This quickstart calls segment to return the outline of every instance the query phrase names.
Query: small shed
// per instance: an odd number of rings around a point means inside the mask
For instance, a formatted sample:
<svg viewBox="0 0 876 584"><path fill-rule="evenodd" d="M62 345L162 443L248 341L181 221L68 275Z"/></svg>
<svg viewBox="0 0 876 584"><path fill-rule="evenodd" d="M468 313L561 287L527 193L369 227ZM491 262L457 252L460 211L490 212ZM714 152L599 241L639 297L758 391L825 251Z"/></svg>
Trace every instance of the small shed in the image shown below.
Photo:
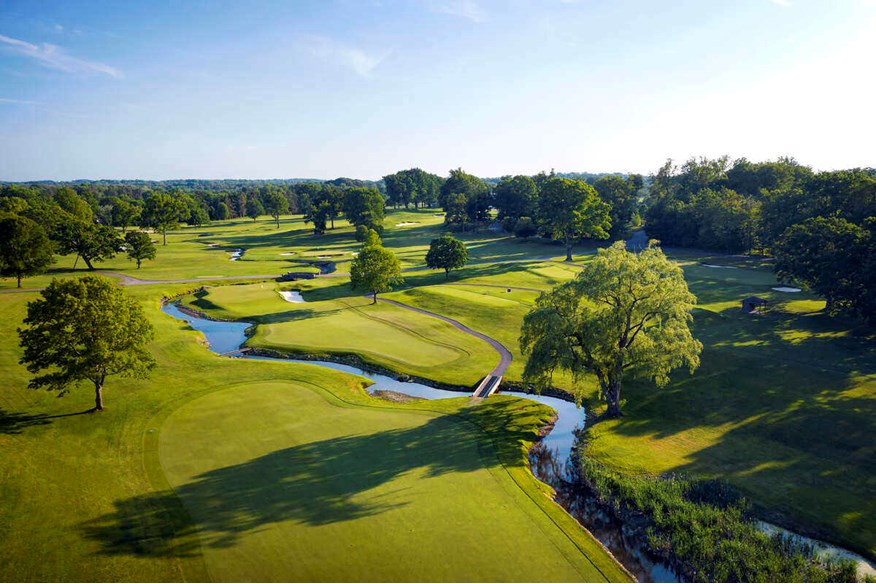
<svg viewBox="0 0 876 584"><path fill-rule="evenodd" d="M748 314L762 311L767 306L768 302L762 298L754 296L750 296L742 300L742 308L744 313Z"/></svg>

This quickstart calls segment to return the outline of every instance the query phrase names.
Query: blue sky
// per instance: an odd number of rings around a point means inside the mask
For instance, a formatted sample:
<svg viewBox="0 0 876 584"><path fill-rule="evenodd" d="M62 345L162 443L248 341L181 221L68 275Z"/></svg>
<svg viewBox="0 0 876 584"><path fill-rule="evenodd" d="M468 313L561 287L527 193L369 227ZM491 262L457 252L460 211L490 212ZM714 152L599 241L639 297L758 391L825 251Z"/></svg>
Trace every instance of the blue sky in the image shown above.
<svg viewBox="0 0 876 584"><path fill-rule="evenodd" d="M668 158L727 155L759 160L789 155L818 169L876 166L873 66L876 61L876 0L680 0L669 2L642 0L335 0L274 2L170 1L82 2L76 1L0 0L0 180L103 178L331 178L339 176L371 178L415 166L443 175L456 166L484 177L544 170L653 172Z"/></svg>

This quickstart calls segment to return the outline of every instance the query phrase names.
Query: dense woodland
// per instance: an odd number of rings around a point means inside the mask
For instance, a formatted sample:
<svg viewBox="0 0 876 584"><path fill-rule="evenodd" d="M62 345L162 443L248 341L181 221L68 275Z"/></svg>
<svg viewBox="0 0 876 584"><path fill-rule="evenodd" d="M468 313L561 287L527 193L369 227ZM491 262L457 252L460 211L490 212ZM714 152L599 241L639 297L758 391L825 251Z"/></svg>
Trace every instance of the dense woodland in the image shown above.
<svg viewBox="0 0 876 584"><path fill-rule="evenodd" d="M569 260L573 243L581 239L621 239L644 220L648 235L665 246L692 247L728 253L754 253L774 256L776 272L784 279L808 287L826 299L829 313L850 312L876 323L876 169L857 169L817 173L789 158L757 163L726 158L691 159L679 166L667 161L654 176L579 173L522 175L482 179L456 168L445 178L416 168L403 170L373 182L353 179L110 181L44 182L0 185L0 210L6 218L4 232L24 232L15 243L49 241L54 253L78 255L89 268L123 249L122 233L132 226L154 229L163 236L183 223L195 225L246 217L254 220L269 214L278 224L281 214L302 213L316 236L332 229L341 217L357 227L360 240L369 228L381 233L385 206L443 209L446 227L453 232L480 229L499 221L503 229L521 238L540 236L565 242ZM2 267L4 276L28 276L28 268L6 262ZM45 269L43 253L32 270Z"/></svg>

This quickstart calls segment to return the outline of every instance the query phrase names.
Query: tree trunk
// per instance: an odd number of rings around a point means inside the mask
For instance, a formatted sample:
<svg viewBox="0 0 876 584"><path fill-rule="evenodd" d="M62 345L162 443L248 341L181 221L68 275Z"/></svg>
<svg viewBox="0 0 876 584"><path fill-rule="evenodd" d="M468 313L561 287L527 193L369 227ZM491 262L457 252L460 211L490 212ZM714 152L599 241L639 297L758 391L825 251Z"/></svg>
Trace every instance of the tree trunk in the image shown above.
<svg viewBox="0 0 876 584"><path fill-rule="evenodd" d="M95 406L94 411L103 411L102 394L102 384L95 382Z"/></svg>
<svg viewBox="0 0 876 584"><path fill-rule="evenodd" d="M448 280L449 280L449 269L445 268L445 279Z"/></svg>
<svg viewBox="0 0 876 584"><path fill-rule="evenodd" d="M572 244L567 241L566 244L566 256L565 261L569 262L573 262L572 253Z"/></svg>
<svg viewBox="0 0 876 584"><path fill-rule="evenodd" d="M373 298L372 304L376 304L377 302L377 300L378 292L374 291L373 294L372 298Z"/></svg>
<svg viewBox="0 0 876 584"><path fill-rule="evenodd" d="M330 218L331 222L331 230L334 230L335 227L334 222L334 217L332 217Z"/></svg>
<svg viewBox="0 0 876 584"><path fill-rule="evenodd" d="M92 271L95 269L91 263L91 262L88 257L83 256L82 258L85 262L88 268L88 270Z"/></svg>
<svg viewBox="0 0 876 584"><path fill-rule="evenodd" d="M607 391L605 391L605 396L608 407L607 410L606 415L611 418L619 418L623 415L620 409L621 381L621 378L619 375L618 377L609 379Z"/></svg>
<svg viewBox="0 0 876 584"><path fill-rule="evenodd" d="M141 259L138 258L137 261L137 269L140 269L141 265Z"/></svg>
<svg viewBox="0 0 876 584"><path fill-rule="evenodd" d="M73 269L75 270L79 260L80 256L81 255L77 253L77 255L74 261Z"/></svg>
<svg viewBox="0 0 876 584"><path fill-rule="evenodd" d="M166 236L167 228L165 225L162 231L163 235L163 246L166 246Z"/></svg>
<svg viewBox="0 0 876 584"><path fill-rule="evenodd" d="M22 277L21 274L18 274L17 277L17 287L20 288L21 288L21 281Z"/></svg>

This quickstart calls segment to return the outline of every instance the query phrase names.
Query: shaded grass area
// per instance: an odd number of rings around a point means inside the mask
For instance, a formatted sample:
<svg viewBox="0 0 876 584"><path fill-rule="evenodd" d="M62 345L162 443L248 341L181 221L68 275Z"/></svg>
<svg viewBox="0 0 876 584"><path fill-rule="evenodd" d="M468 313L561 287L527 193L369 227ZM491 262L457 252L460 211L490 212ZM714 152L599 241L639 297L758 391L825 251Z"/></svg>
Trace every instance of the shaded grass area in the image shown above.
<svg viewBox="0 0 876 584"><path fill-rule="evenodd" d="M550 416L544 407L516 400L492 403L466 410L466 397L436 404L437 410L375 406L373 399L307 384L309 392L298 383L261 383L225 389L185 405L167 418L160 436L160 457L168 480L191 514L190 530L198 532L210 575L221 580L401 581L420 580L603 580L603 575L516 484L502 466L492 446L483 441L480 428L499 433L514 466L522 468L521 447L535 438L534 428ZM116 532L120 526L139 522L123 500L117 512L87 526L92 537L124 542ZM151 550L158 555L179 553L187 548L174 545ZM231 428L247 428L246 432L227 432Z"/></svg>
<svg viewBox="0 0 876 584"><path fill-rule="evenodd" d="M769 289L777 284L771 273L753 269L725 270L706 268L698 262L683 266L691 289L700 299L700 308L695 312L694 333L704 344L701 367L693 376L678 371L669 386L660 390L645 382L626 383L625 419L601 421L589 428L587 455L625 472L659 474L670 472L723 478L747 495L772 520L819 537L836 541L873 557L876 553L876 413L876 360L873 333L854 321L831 318L820 312L823 303L805 294L783 294ZM772 309L762 316L743 315L738 302L751 293L770 299Z"/></svg>
<svg viewBox="0 0 876 584"><path fill-rule="evenodd" d="M20 353L13 341L0 345L0 365L5 387L0 396L0 579L7 581L207 581L210 577L195 517L172 493L159 457L159 442L166 417L195 400L226 389L248 397L263 383L284 388L281 394L317 392L329 401L343 395L358 408L381 402L362 393L360 378L309 365L224 359L210 354L196 341L201 337L186 325L160 313L156 298L178 294L182 287L152 286L127 290L141 301L158 334L151 348L159 363L150 380L110 379L105 389L106 413L78 415L92 405L93 394L83 385L61 400L51 393L26 389L27 373L17 362ZM507 471L499 463L483 463L490 471L523 477L506 497L536 500L527 513L545 534L540 543L553 549L556 538L577 542L578 553L563 560L590 579L580 548L590 551L605 573L622 580L622 572L581 529L567 523L567 517L542 494L542 489L525 468L522 437L485 424L492 436L472 429L482 461L509 454ZM36 294L5 295L0 303L0 326L5 339L14 339L14 329L24 315L25 304ZM252 434L246 426L226 425L218 446L240 433L242 440L283 440L287 428L273 428L279 433L272 438L267 426ZM502 412L524 426L522 432L534 437L536 426L550 412L545 407L517 417L511 407ZM429 492L418 493L414 482L408 490L393 494L413 504L429 500ZM466 523L463 517L445 515L444 534L450 534ZM515 561L497 549L487 551L494 559L481 561L503 566ZM232 553L245 538L224 548L210 548L213 553ZM436 524L422 522L408 526L424 533ZM505 520L501 514L493 516L493 527L500 531ZM191 444L169 444L183 456ZM248 453L241 453L231 464L246 465ZM318 425L317 419L300 418L301 424ZM382 553L394 558L397 550L383 549ZM343 557L339 547L335 557Z"/></svg>

